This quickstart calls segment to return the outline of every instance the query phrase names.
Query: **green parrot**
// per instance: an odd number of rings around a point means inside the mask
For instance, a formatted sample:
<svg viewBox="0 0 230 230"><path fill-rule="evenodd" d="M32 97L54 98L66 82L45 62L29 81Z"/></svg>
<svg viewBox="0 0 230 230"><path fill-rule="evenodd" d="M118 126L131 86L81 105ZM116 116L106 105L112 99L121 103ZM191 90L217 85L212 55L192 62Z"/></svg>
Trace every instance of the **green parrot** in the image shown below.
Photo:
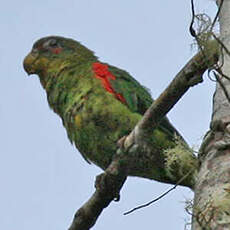
<svg viewBox="0 0 230 230"><path fill-rule="evenodd" d="M34 43L31 51L24 60L24 69L29 74L37 74L43 87L47 93L47 97L50 108L61 117L63 124L66 129L70 142L75 144L76 147L82 155L88 162L92 162L104 170L108 167L118 147L117 142L123 137L129 134L143 115L153 102L153 100L148 90L137 81L127 72L111 65L100 62L93 52L78 42L74 40L67 38L55 36L43 37ZM156 152L161 153L167 149L175 147L175 135L181 136L177 131L170 123L168 119L164 117L150 138ZM140 165L136 159L136 166L129 170L129 175L153 179L153 172L150 165ZM162 169L162 178L164 173Z"/></svg>

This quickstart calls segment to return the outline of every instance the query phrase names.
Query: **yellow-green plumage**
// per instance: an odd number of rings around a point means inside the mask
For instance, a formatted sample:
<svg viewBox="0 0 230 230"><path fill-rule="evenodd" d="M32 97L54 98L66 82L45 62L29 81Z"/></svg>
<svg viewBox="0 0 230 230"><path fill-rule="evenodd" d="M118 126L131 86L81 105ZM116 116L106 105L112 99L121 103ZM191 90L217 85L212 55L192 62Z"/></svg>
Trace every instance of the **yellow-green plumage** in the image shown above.
<svg viewBox="0 0 230 230"><path fill-rule="evenodd" d="M117 148L117 141L125 135L129 134L140 119L146 110L152 104L152 99L148 91L142 86L126 72L118 68L101 63L101 66L108 66L108 70L110 74L116 77L116 79L110 79L109 83L114 91L125 99L125 103L118 99L114 93L108 92L103 85L101 80L95 77L95 72L92 65L99 62L96 56L90 50L73 40L55 36L44 38L35 43L32 52L24 59L24 68L29 73L35 73L39 75L40 81L47 93L47 96L50 107L60 116L66 129L70 141L75 144L79 151L87 161L92 162L104 169L108 166ZM179 135L166 118L164 118L157 129L153 130L153 134L149 139L158 153L175 145L174 140L175 133ZM153 171L146 158L146 165L139 165L138 160L135 169L130 171L131 175L146 177L150 178Z"/></svg>

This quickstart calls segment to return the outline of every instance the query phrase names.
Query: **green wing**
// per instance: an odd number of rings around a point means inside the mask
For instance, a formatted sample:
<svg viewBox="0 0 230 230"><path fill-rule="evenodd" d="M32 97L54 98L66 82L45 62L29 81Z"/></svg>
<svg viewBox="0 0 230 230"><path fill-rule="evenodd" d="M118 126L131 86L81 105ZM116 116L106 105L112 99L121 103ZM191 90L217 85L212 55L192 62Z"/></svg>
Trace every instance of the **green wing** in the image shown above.
<svg viewBox="0 0 230 230"><path fill-rule="evenodd" d="M147 109L151 106L153 100L150 93L148 89L143 86L137 81L127 72L123 70L117 68L113 66L109 66L109 71L117 78L114 80L109 81L116 92L116 93L120 93L125 99L130 110L132 110L132 111L143 115ZM175 134L181 137L179 133L172 125L169 121L167 117L164 117L160 123L158 128L159 128L173 138Z"/></svg>
<svg viewBox="0 0 230 230"><path fill-rule="evenodd" d="M109 70L116 78L115 80L111 80L110 82L113 88L116 92L116 93L120 93L125 99L130 110L139 113L143 115L148 108L149 108L153 101L153 100L148 90L144 87L137 81L127 72L125 71L112 66L109 66Z"/></svg>

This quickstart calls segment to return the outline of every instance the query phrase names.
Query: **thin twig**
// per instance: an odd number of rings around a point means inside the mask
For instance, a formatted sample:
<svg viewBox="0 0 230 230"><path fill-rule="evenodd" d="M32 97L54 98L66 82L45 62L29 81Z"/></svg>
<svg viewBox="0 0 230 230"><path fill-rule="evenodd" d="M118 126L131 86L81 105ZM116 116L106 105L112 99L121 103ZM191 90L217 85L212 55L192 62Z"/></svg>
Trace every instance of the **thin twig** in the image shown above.
<svg viewBox="0 0 230 230"><path fill-rule="evenodd" d="M217 41L229 56L230 56L230 51L228 49L218 37L213 33L212 34L212 35Z"/></svg>
<svg viewBox="0 0 230 230"><path fill-rule="evenodd" d="M217 74L214 72L213 72L217 80L217 81L221 87L229 103L230 103L230 97L226 88L222 81L219 77L218 74Z"/></svg>
<svg viewBox="0 0 230 230"><path fill-rule="evenodd" d="M213 69L209 69L208 72L208 74L207 74L210 81L217 82L217 80L212 78L211 75L211 74L213 71Z"/></svg>
<svg viewBox="0 0 230 230"><path fill-rule="evenodd" d="M200 43L199 37L196 32L194 28L193 27L195 20L196 15L195 13L194 0L191 0L191 6L192 14L192 18L189 29L191 36L194 37L198 45L199 49L202 53L202 56L203 54L205 61L206 59L206 55L201 44Z"/></svg>
<svg viewBox="0 0 230 230"><path fill-rule="evenodd" d="M178 185L190 175L193 171L194 170L191 170L184 176L171 188L158 197L147 203L136 207L131 210L124 213L123 215L127 215L139 209L144 208L159 200L165 196L173 190L177 188Z"/></svg>
<svg viewBox="0 0 230 230"><path fill-rule="evenodd" d="M224 78L230 81L230 77L223 73L221 69L219 68L217 68L216 71Z"/></svg>
<svg viewBox="0 0 230 230"><path fill-rule="evenodd" d="M212 24L210 28L211 33L212 32L216 22L218 18L223 4L224 0L221 0L221 2L218 8L218 10L216 14Z"/></svg>
<svg viewBox="0 0 230 230"><path fill-rule="evenodd" d="M195 1L191 0L191 4L192 14L192 18L189 29L191 35L196 38L197 37L196 32L193 27L194 22L195 18L195 15L194 2Z"/></svg>

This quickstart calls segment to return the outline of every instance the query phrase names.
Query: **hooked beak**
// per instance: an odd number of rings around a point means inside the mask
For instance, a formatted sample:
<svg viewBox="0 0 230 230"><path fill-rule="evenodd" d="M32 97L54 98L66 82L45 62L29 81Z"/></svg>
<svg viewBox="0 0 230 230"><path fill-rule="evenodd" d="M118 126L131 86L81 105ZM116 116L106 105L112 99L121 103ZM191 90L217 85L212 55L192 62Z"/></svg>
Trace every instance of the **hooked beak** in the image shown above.
<svg viewBox="0 0 230 230"><path fill-rule="evenodd" d="M34 74L36 73L35 66L34 66L36 59L37 61L38 54L34 52L30 52L25 58L23 62L23 66L25 71L26 71L28 75Z"/></svg>

